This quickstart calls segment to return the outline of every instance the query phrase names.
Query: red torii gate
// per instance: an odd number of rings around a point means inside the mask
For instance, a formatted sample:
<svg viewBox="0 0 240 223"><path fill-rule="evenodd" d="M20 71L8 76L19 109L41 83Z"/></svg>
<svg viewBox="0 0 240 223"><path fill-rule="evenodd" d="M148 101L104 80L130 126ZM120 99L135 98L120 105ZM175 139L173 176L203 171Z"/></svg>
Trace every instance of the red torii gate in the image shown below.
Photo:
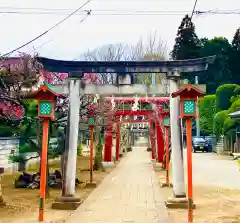
<svg viewBox="0 0 240 223"><path fill-rule="evenodd" d="M162 116L158 114L156 114L156 111L150 110L139 110L135 111L129 110L125 110L123 111L119 111L113 112L111 116L110 115L108 125L106 131L105 139L104 158L104 162L112 162L112 135L113 125L112 116L127 116L141 115L146 116L153 115L157 115ZM158 162L163 162L164 150L164 139L162 130L159 121L155 121L156 125L157 153L156 152ZM155 145L154 138L154 127L153 129L154 124L154 120L150 119L150 139L152 150L152 157L154 160L155 156L154 145ZM116 141L116 160L118 160L118 158L120 147L120 123L119 121L117 126ZM129 120L127 121L131 123L132 121L137 122L142 122L142 120Z"/></svg>
<svg viewBox="0 0 240 223"><path fill-rule="evenodd" d="M117 162L119 158L120 144L120 125L126 123L149 123L149 120L125 120L121 121L114 121L117 123L116 136L116 160ZM131 111L128 111L133 115L144 115L144 116L153 114L154 112L151 110L141 110L139 111L134 111L136 112ZM125 115L126 111L125 110L123 115L121 111L119 111L114 114L117 116ZM151 146L153 142L154 143L153 135L152 134L151 144ZM154 150L152 150L153 158L154 156ZM133 114L131 113L133 112ZM153 131L154 133L154 130Z"/></svg>
<svg viewBox="0 0 240 223"><path fill-rule="evenodd" d="M116 160L117 162L119 158L120 146L120 125L126 123L149 123L150 125L150 130L149 135L150 141L152 152L152 159L155 159L155 148L154 131L153 125L154 121L151 119L149 120L124 120L120 122L115 122L117 123L116 136Z"/></svg>
<svg viewBox="0 0 240 223"><path fill-rule="evenodd" d="M140 97L136 99L139 101L138 102L155 103L169 103L169 97ZM136 98L130 97L113 97L115 98L109 97L105 97L104 99L108 101L112 101L110 100L114 99L114 101L118 102L120 101L128 103L133 103L135 102Z"/></svg>
<svg viewBox="0 0 240 223"><path fill-rule="evenodd" d="M117 122L118 124L131 123L147 123L151 120L147 120L143 119L145 120L124 120Z"/></svg>
<svg viewBox="0 0 240 223"><path fill-rule="evenodd" d="M137 116L137 115L141 116L145 116L154 114L155 112L151 110L139 110L135 111L129 110L124 110L120 111L117 111L112 115L117 116Z"/></svg>

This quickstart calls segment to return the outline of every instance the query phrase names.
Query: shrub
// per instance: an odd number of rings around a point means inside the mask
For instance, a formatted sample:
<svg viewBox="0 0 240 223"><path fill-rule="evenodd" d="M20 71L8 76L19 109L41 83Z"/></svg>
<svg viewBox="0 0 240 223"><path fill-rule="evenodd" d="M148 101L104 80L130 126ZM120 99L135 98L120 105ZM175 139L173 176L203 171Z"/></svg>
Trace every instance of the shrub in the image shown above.
<svg viewBox="0 0 240 223"><path fill-rule="evenodd" d="M229 109L228 110L229 114L230 113L240 110L240 99L238 99L234 101L233 102Z"/></svg>
<svg viewBox="0 0 240 223"><path fill-rule="evenodd" d="M208 135L213 133L213 119L216 113L216 95L207 95L200 99L199 98L198 104L199 108L199 112L200 120L199 118L200 129L203 134Z"/></svg>
<svg viewBox="0 0 240 223"><path fill-rule="evenodd" d="M224 123L225 121L228 117L228 111L226 110L222 111L221 111L217 113L214 117L213 122L213 131L216 136L219 136L224 134L223 129Z"/></svg>
<svg viewBox="0 0 240 223"><path fill-rule="evenodd" d="M231 105L231 98L234 96L236 96L239 88L239 85L235 84L225 84L220 86L219 86L216 91L216 111L218 112L220 111L229 109L229 108Z"/></svg>
<svg viewBox="0 0 240 223"><path fill-rule="evenodd" d="M82 144L79 144L77 150L77 156L81 156L82 154L83 147Z"/></svg>
<svg viewBox="0 0 240 223"><path fill-rule="evenodd" d="M238 124L236 120L233 120L229 117L228 116L224 122L222 132L224 133L222 134L227 134L231 129L235 129L237 125Z"/></svg>

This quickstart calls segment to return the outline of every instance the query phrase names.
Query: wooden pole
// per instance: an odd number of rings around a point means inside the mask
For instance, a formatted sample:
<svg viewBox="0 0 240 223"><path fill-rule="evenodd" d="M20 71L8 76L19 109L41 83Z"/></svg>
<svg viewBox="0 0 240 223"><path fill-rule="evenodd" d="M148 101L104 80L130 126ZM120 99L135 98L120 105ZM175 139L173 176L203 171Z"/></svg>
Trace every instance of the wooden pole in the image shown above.
<svg viewBox="0 0 240 223"><path fill-rule="evenodd" d="M116 135L116 161L120 160L119 159L120 145L120 125L118 122L117 126Z"/></svg>
<svg viewBox="0 0 240 223"><path fill-rule="evenodd" d="M155 158L155 146L154 135L153 120L150 120L150 138L152 153L152 160L156 159Z"/></svg>
<svg viewBox="0 0 240 223"><path fill-rule="evenodd" d="M157 144L156 149L157 147L156 151L157 150L156 152L157 156L156 154L157 162L159 163L163 163L164 149L164 138L162 130L160 126L160 124L157 120L156 125L156 134Z"/></svg>
<svg viewBox="0 0 240 223"><path fill-rule="evenodd" d="M41 166L40 185L40 198L39 217L39 222L43 222L44 220L44 211L45 199L46 193L45 195L46 190L47 172L47 164L48 146L48 135L49 125L49 121L48 119L44 119L43 122L43 127L42 146L41 162Z"/></svg>
<svg viewBox="0 0 240 223"><path fill-rule="evenodd" d="M187 120L186 118L186 125L187 143L187 162L188 180L188 222L193 222L193 199L192 182L192 121L189 117Z"/></svg>
<svg viewBox="0 0 240 223"><path fill-rule="evenodd" d="M94 183L93 182L93 155L94 139L94 126L90 126L90 184Z"/></svg>
<svg viewBox="0 0 240 223"><path fill-rule="evenodd" d="M166 149L165 147L166 155L166 183L169 187L169 128L167 125L165 128L165 145Z"/></svg>
<svg viewBox="0 0 240 223"><path fill-rule="evenodd" d="M112 162L112 134L113 126L110 119L109 118L108 124L106 130L105 137L104 154L104 162Z"/></svg>

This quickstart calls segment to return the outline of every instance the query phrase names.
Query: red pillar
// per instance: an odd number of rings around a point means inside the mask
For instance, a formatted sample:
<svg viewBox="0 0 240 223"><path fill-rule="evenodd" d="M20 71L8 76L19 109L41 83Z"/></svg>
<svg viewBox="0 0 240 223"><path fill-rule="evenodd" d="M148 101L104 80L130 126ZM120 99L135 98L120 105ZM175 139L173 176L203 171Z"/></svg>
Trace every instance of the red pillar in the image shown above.
<svg viewBox="0 0 240 223"><path fill-rule="evenodd" d="M155 149L154 134L154 127L153 129L154 125L153 127L154 123L153 120L150 120L150 127L149 134L151 146L152 152L152 159L155 159Z"/></svg>
<svg viewBox="0 0 240 223"><path fill-rule="evenodd" d="M113 126L112 122L108 122L107 129L106 127L105 139L104 156L104 162L112 162L112 134Z"/></svg>
<svg viewBox="0 0 240 223"><path fill-rule="evenodd" d="M162 130L160 125L158 121L156 123L156 130L157 146L157 151L158 157L157 155L158 161L159 163L163 163L164 151L164 139Z"/></svg>
<svg viewBox="0 0 240 223"><path fill-rule="evenodd" d="M120 160L119 159L120 144L120 124L117 124L116 129L117 127L116 132L116 161Z"/></svg>

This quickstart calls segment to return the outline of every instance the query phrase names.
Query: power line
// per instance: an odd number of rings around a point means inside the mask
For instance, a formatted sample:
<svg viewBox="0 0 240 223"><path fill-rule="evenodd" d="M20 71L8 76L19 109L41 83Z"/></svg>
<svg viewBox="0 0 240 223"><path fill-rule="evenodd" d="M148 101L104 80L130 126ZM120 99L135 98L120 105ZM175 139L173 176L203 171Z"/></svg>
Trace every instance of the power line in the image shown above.
<svg viewBox="0 0 240 223"><path fill-rule="evenodd" d="M95 15L133 15L145 14L149 15L154 14L152 15L161 14L180 14L187 13L190 11L171 11L167 10L163 11L152 10L135 10L131 9L129 10L109 9L105 9L103 10L92 10L92 14ZM41 11L37 10L38 11L0 11L0 14L18 14L33 15L31 14L38 15L64 15L69 14L66 10L62 11L56 10L51 11L49 10L45 10ZM86 10L79 10L78 12L74 14L75 16L85 14L86 12Z"/></svg>
<svg viewBox="0 0 240 223"><path fill-rule="evenodd" d="M200 120L196 120L196 136L198 136L199 138L200 134L199 121ZM192 20L192 18L195 12L197 2L199 1L197 0L195 0L195 1L191 15L190 20L191 22ZM195 75L195 84L198 84L198 77L199 76ZM198 114L198 110L197 108L197 112Z"/></svg>
<svg viewBox="0 0 240 223"><path fill-rule="evenodd" d="M73 12L63 19L47 30L33 39L22 45L9 52L2 55L1 57L5 57L22 48L28 45L41 37L45 35L52 30L64 22L68 19L73 15L76 13L91 1L92 0L89 0L85 2L85 3L75 10Z"/></svg>
<svg viewBox="0 0 240 223"><path fill-rule="evenodd" d="M240 10L238 11L220 11L218 10L214 11L211 10L207 11L194 11L196 12L193 14L199 15L204 14L208 14L223 15L240 15Z"/></svg>
<svg viewBox="0 0 240 223"><path fill-rule="evenodd" d="M31 51L32 52L36 51L37 49L41 48L50 43L54 40L56 39L54 38L50 40L48 40L48 41L44 43L39 46L38 46ZM83 22L85 20L87 16L85 17L80 21ZM171 11L174 12L178 12L176 11ZM84 10L85 12L88 10ZM99 10L97 11L102 11L100 10ZM109 11L107 10L106 10L104 11ZM156 12L155 10L154 12ZM164 12L163 10L162 12ZM184 12L186 12L185 10Z"/></svg>
<svg viewBox="0 0 240 223"><path fill-rule="evenodd" d="M192 20L193 15L195 11L196 5L198 0L195 0L194 6L191 14L190 20Z"/></svg>
<svg viewBox="0 0 240 223"><path fill-rule="evenodd" d="M28 9L37 10L63 10L67 8L43 8L27 7L22 7L6 6L0 6L0 9L23 9L30 10ZM104 2L109 2L107 1L114 2L121 2L125 1L130 2L146 2L146 0L93 0L91 1ZM185 2L190 0L147 0L147 2L170 2L168 1L173 2ZM74 9L67 9L72 11Z"/></svg>
<svg viewBox="0 0 240 223"><path fill-rule="evenodd" d="M121 16L129 15L127 16L142 15L150 15L148 16L155 15L184 15L190 12L188 11L167 11L169 10L161 11L153 11L147 10L143 11L135 10L91 10L91 15L102 16L108 16L106 15L113 16ZM70 14L66 12L50 11L5 11L0 11L0 14L8 14L37 15L67 15ZM194 9L191 14L191 19L194 14L198 15L203 14L220 14L218 15L224 14L224 15L228 14L232 15L236 15L240 14L240 9L238 10L217 10L199 11L195 11L195 9ZM76 12L73 16L84 15L88 10L84 10L80 11L80 9L77 14Z"/></svg>
<svg viewBox="0 0 240 223"><path fill-rule="evenodd" d="M169 10L144 10L126 9L95 9L94 12L128 12L133 13L131 12L144 13L149 12L149 13L169 12L177 13L178 12L187 12L184 10L177 10L173 11ZM36 9L38 10L19 11L15 10L5 11L0 11L0 13L54 13L52 14L57 13L55 14L62 13L67 13L73 10L67 9L61 10L53 9L49 10L45 9L46 10L42 10ZM78 13L80 12L84 12L87 10L79 10Z"/></svg>
<svg viewBox="0 0 240 223"><path fill-rule="evenodd" d="M5 13L12 12L23 13L31 11L34 13L35 12L42 12L46 11L52 13L60 13L61 11L64 12L70 12L74 9L68 9L48 8L2 8L0 7L1 10L7 9L9 11L2 11L2 13L7 12ZM96 9L93 11L100 12L120 12L185 12L181 10L174 11L164 10L166 11L158 10L144 10L126 9ZM86 11L84 10L79 10L79 12L82 11ZM22 11L20 10L24 10ZM24 11L25 10L25 12Z"/></svg>
<svg viewBox="0 0 240 223"><path fill-rule="evenodd" d="M185 11L187 12L174 12L176 13L170 12L155 12L149 13L151 12L134 13L123 13L125 12L119 13L96 13L92 12L91 14L93 15L100 16L122 16L127 15L131 16L138 15L150 15L148 16L155 15L182 15L187 13L190 11ZM50 13L38 12L40 13L32 12L28 12L24 13L20 12L0 12L0 14L6 14L29 15L65 15L68 13ZM75 14L75 16L82 15L86 14L84 13L77 13L79 14Z"/></svg>
<svg viewBox="0 0 240 223"><path fill-rule="evenodd" d="M36 51L36 50L41 48L55 40L57 38L53 38L44 43L38 46L31 51L32 52ZM80 23L84 22L87 17L91 15L91 11L88 11L84 18L80 21Z"/></svg>

